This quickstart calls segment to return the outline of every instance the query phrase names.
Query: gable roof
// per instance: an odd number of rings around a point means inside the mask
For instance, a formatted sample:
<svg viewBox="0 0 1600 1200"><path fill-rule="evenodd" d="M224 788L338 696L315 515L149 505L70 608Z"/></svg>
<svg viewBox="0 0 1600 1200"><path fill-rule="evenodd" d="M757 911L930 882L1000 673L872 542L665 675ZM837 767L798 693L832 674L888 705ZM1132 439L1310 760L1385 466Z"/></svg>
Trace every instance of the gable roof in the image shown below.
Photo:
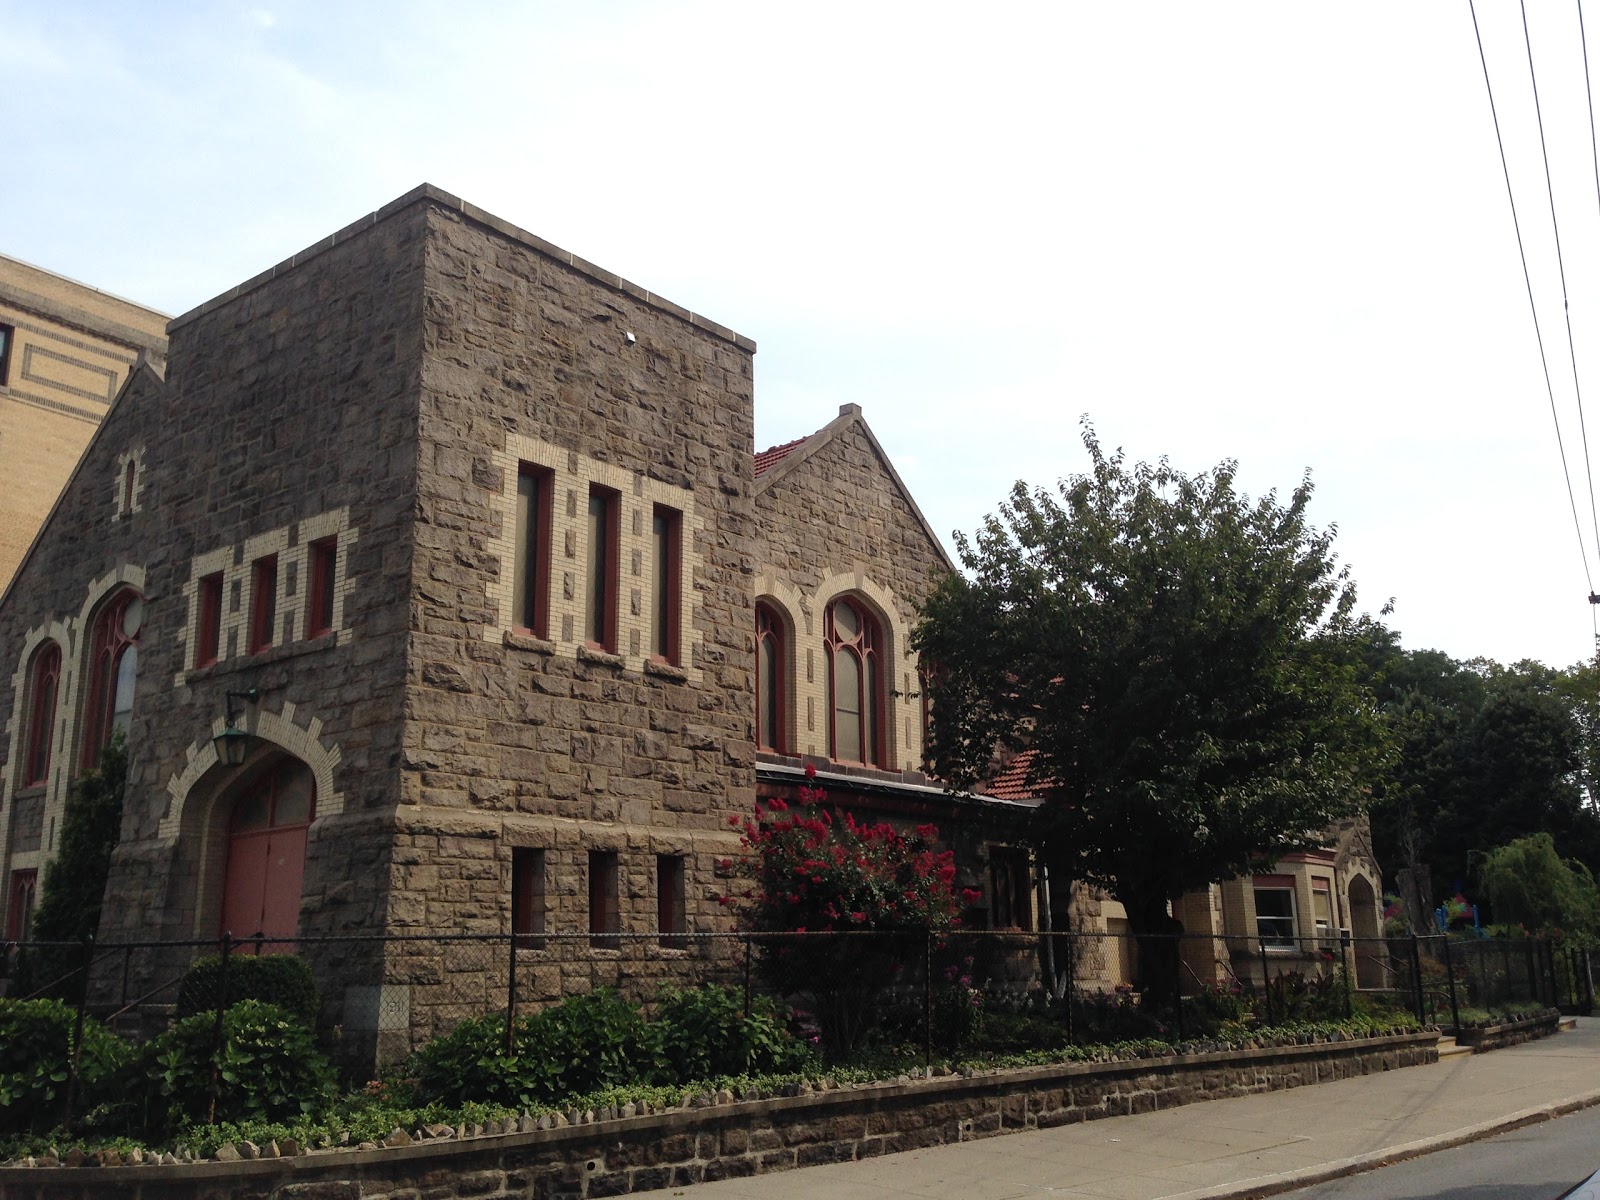
<svg viewBox="0 0 1600 1200"><path fill-rule="evenodd" d="M838 417L815 433L757 453L754 490L757 494L771 487L828 444L842 431L853 425L858 425L876 456L905 501L912 516L920 525L945 566L953 572L957 566L919 507L878 440L866 423L860 405L850 403L841 405Z"/></svg>

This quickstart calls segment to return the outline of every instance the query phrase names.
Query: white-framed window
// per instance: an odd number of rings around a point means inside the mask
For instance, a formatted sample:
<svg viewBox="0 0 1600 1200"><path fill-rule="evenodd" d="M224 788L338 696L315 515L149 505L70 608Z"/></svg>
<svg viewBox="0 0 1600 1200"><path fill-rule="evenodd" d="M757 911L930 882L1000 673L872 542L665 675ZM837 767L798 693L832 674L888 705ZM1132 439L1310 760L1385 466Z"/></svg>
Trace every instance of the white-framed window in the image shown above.
<svg viewBox="0 0 1600 1200"><path fill-rule="evenodd" d="M1258 939L1263 945L1268 947L1291 948L1296 947L1297 917L1295 894L1292 885L1284 886L1275 882L1264 884L1258 876L1254 891Z"/></svg>

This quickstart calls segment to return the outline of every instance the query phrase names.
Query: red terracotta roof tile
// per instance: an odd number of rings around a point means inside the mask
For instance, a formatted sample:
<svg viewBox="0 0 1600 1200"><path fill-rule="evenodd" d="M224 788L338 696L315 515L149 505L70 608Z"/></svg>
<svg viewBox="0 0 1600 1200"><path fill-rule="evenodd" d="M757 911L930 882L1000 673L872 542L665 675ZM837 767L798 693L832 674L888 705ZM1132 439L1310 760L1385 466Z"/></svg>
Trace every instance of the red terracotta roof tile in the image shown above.
<svg viewBox="0 0 1600 1200"><path fill-rule="evenodd" d="M802 437L791 442L775 446L755 454L754 459L754 474L757 478L806 441L808 437Z"/></svg>
<svg viewBox="0 0 1600 1200"><path fill-rule="evenodd" d="M986 782L977 789L982 794L1003 800L1020 801L1040 798L1035 787L1028 782L1028 772L1034 757L1034 751L1026 750L1017 755Z"/></svg>

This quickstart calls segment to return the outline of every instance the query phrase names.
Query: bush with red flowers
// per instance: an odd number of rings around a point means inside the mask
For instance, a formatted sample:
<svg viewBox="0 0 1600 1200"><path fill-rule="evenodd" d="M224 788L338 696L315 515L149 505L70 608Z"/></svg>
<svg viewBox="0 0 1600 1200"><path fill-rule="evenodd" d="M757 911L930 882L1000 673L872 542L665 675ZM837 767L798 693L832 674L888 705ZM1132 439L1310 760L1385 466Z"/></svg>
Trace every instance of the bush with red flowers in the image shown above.
<svg viewBox="0 0 1600 1200"><path fill-rule="evenodd" d="M885 988L910 979L926 960L929 940L958 925L960 908L981 898L973 890L957 891L953 851L938 849L939 829L926 823L908 834L885 822L869 824L827 807L826 792L815 783L815 769L808 766L796 808L777 798L757 802L754 814L742 820L742 841L751 853L731 867L750 884L745 893L723 896L723 902L737 909L747 930L766 936L758 940L763 978L769 988L786 996L809 996L815 1010L824 1053L835 1060L853 1052L868 1029L875 1000Z"/></svg>

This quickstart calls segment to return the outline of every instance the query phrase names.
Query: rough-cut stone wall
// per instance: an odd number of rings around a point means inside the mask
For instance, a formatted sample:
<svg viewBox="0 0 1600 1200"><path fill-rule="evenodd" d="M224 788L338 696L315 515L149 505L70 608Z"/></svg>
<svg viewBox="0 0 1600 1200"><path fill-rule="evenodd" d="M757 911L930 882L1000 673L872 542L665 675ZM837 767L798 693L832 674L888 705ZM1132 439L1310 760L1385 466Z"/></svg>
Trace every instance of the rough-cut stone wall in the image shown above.
<svg viewBox="0 0 1600 1200"><path fill-rule="evenodd" d="M58 716L62 733L44 821L47 858L69 770L76 771L86 630L98 599L119 582L136 583L145 597L124 818L99 939L205 937L217 932L228 786L243 777L216 766L210 738L221 725L227 690L261 689L260 704L241 703L242 726L257 736L256 754L293 752L318 768L317 819L309 832L301 931L320 934L378 927L385 907L390 812L397 796L405 663L422 329L422 278L426 209L412 202L376 222L370 218L172 323L168 381L137 372L95 437L49 528L0 608L0 722L20 709L12 675L33 636L62 639L66 672ZM192 645L194 563L208 555L229 572L223 623L236 629L248 597L249 554L269 533L280 556L275 646L256 654L226 637L221 662L195 670ZM307 639L303 624L305 543L333 519L346 520L337 633ZM130 456L143 467L132 512L119 512L113 478ZM173 966L141 957L129 985L135 990ZM13 764L0 761L0 817L9 822Z"/></svg>
<svg viewBox="0 0 1600 1200"><path fill-rule="evenodd" d="M1117 1064L1081 1064L1002 1071L973 1078L950 1077L695 1108L487 1138L278 1159L172 1167L8 1168L0 1171L0 1190L9 1200L99 1198L183 1200L243 1192L270 1200L314 1197L383 1200L468 1197L602 1197L762 1174L1236 1096L1268 1092L1438 1061L1437 1034L1424 1033L1337 1044L1201 1054Z"/></svg>
<svg viewBox="0 0 1600 1200"><path fill-rule="evenodd" d="M412 575L403 771L389 920L394 931L510 931L513 850L542 849L547 930L588 933L590 853L616 854L620 931L647 933L657 929L656 856L684 856L687 928L695 932L720 926L714 862L737 848L726 817L749 809L754 796L751 489L753 344L515 232L437 206L429 211L415 560ZM513 497L518 461L550 473L552 511L549 639L511 629L508 582L515 539ZM620 508L619 635L615 654L583 645L589 486L615 490ZM681 654L677 665L649 661L644 633L654 589L648 535L657 503L682 512ZM557 971L539 951L524 951L535 1000L615 981L619 951L582 945ZM413 1016L448 1007L453 969L417 957L392 960L389 983L409 989Z"/></svg>

